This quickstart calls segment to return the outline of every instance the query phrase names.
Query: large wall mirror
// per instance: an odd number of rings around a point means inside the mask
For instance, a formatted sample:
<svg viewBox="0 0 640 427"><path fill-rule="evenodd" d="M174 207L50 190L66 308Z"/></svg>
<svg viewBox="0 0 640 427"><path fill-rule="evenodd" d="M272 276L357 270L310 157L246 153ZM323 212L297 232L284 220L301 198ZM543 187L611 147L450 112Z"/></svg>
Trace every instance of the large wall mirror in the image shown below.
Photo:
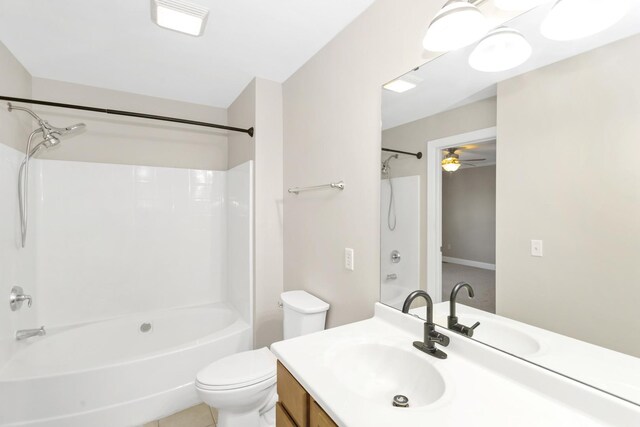
<svg viewBox="0 0 640 427"><path fill-rule="evenodd" d="M386 85L382 90L381 217L381 302L400 309L408 293L417 289L426 290L434 301L434 322L447 328L452 288L461 281L472 285L473 299L463 287L457 295L457 323L470 327L479 322L470 334L475 339L640 405L640 371L636 368L640 354L640 2L634 1L628 13L616 24L592 36L569 41L555 41L541 35L540 27L554 3L547 3L519 15L505 25L519 32L531 47L531 54L523 64L505 71L477 71L502 65L473 58L479 43L440 56ZM425 307L413 307L411 312L424 317ZM491 45L483 53L491 55Z"/></svg>

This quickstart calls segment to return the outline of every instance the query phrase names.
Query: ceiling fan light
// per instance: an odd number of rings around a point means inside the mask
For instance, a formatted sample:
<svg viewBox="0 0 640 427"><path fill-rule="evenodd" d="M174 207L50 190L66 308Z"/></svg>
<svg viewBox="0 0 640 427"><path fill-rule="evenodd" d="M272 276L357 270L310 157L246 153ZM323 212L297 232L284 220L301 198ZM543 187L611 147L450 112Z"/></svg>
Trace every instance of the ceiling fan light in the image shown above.
<svg viewBox="0 0 640 427"><path fill-rule="evenodd" d="M471 67L479 71L488 72L497 72L504 71L515 68L528 60L532 53L532 47L523 35L519 32L513 29L506 27L500 27L493 30L479 42L469 57L469 63Z"/></svg>
<svg viewBox="0 0 640 427"><path fill-rule="evenodd" d="M461 166L461 164L458 158L454 157L447 157L442 160L441 164L443 169L448 172L454 172L458 170Z"/></svg>
<svg viewBox="0 0 640 427"><path fill-rule="evenodd" d="M485 35L488 30L488 24L486 18L478 8L474 5L465 0L449 0L433 19L430 24L425 37L423 41L423 45L426 50L437 52L444 52L457 49L469 45Z"/></svg>
<svg viewBox="0 0 640 427"><path fill-rule="evenodd" d="M549 2L551 0L495 0L495 6L500 9L506 11L524 11L532 9L536 7L545 3Z"/></svg>
<svg viewBox="0 0 640 427"><path fill-rule="evenodd" d="M598 33L612 26L624 17L630 9L631 0L558 0L543 22L540 29L543 36L551 40L564 41L579 39Z"/></svg>

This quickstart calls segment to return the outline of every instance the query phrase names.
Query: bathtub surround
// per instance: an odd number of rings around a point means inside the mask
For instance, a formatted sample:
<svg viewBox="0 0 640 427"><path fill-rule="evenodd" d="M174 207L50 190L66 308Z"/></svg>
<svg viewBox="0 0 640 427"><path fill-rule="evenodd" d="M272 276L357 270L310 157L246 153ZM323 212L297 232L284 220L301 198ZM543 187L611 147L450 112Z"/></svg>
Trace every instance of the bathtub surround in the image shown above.
<svg viewBox="0 0 640 427"><path fill-rule="evenodd" d="M381 196L380 213L382 220L380 225L381 245L380 253L381 275L381 301L402 310L402 305L407 295L419 287L420 279L420 190L420 176L415 175L406 177L392 178L394 205L391 211L392 225L394 212L397 220L395 230L391 231L387 223L390 193L389 179L382 179L381 184ZM393 262L391 252L398 251L401 258L399 262ZM391 175L395 174L394 163L391 168Z"/></svg>
<svg viewBox="0 0 640 427"><path fill-rule="evenodd" d="M30 116L23 114L11 114L6 109L6 104L0 102L0 201L0 219L0 292L0 298L8 298L11 288L16 285L22 286L27 293L34 291L31 284L35 282L35 273L33 267L35 260L35 252L32 247L22 250L18 249L20 234L20 224L18 210L17 178L19 165L22 160L25 146L28 136L32 129L32 122ZM6 304L0 312L0 366L10 359L17 348L15 337L15 330L38 327L37 318L33 310L28 310L25 303L22 310L11 312ZM31 97L31 76L1 42L0 45L0 64L2 64L2 77L0 81L0 92L11 96L24 97Z"/></svg>

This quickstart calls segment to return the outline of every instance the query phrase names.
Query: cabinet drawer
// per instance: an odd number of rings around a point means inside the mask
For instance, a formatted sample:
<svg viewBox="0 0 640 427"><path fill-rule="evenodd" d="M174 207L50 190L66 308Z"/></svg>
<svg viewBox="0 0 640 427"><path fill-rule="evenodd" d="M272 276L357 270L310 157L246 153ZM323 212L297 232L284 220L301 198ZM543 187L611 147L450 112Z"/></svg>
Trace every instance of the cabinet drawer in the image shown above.
<svg viewBox="0 0 640 427"><path fill-rule="evenodd" d="M309 396L307 392L280 362L278 362L277 369L277 390L279 401L298 427L307 427L309 418Z"/></svg>
<svg viewBox="0 0 640 427"><path fill-rule="evenodd" d="M309 427L338 427L323 409L310 397L310 420Z"/></svg>
<svg viewBox="0 0 640 427"><path fill-rule="evenodd" d="M289 415L283 407L279 401L276 406L276 427L297 427L293 420L291 419Z"/></svg>

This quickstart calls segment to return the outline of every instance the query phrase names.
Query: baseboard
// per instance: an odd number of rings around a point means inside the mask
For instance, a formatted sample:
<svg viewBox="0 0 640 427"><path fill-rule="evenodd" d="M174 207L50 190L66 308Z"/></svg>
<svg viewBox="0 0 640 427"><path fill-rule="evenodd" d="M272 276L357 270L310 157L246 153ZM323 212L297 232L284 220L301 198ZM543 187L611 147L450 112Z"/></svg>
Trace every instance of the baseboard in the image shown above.
<svg viewBox="0 0 640 427"><path fill-rule="evenodd" d="M442 261L444 262L462 265L489 270L496 271L496 265L494 264L487 263L475 261L443 256Z"/></svg>

